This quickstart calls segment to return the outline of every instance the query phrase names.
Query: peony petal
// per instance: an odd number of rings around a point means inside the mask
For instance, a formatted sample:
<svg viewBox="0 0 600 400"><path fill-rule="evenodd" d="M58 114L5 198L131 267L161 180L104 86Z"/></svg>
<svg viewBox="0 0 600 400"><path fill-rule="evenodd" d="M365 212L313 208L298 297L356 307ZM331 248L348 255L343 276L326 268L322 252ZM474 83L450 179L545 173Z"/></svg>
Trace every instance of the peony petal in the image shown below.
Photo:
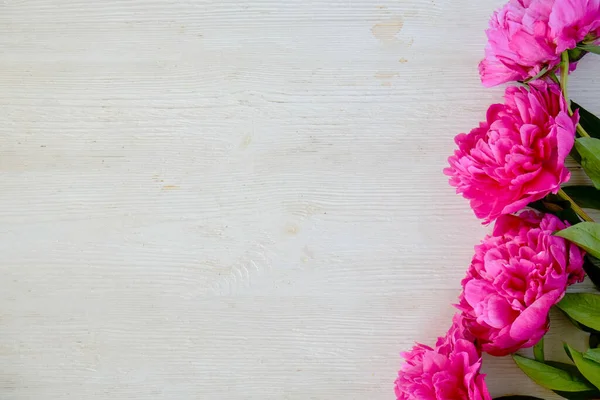
<svg viewBox="0 0 600 400"><path fill-rule="evenodd" d="M547 331L548 315L550 308L560 299L561 291L557 290L553 290L552 292L546 293L523 311L520 316L516 318L511 327L510 332L510 336L517 341L527 340L534 336L538 337L541 333L542 336Z"/></svg>
<svg viewBox="0 0 600 400"><path fill-rule="evenodd" d="M469 304L473 306L482 303L489 296L495 292L492 285L490 283L480 280L470 280L464 287L464 295L466 300Z"/></svg>
<svg viewBox="0 0 600 400"><path fill-rule="evenodd" d="M487 317L486 321L492 328L500 329L508 325L513 322L514 318L518 315L518 311L514 310L511 306L506 300L506 299L499 296L495 296L488 302Z"/></svg>

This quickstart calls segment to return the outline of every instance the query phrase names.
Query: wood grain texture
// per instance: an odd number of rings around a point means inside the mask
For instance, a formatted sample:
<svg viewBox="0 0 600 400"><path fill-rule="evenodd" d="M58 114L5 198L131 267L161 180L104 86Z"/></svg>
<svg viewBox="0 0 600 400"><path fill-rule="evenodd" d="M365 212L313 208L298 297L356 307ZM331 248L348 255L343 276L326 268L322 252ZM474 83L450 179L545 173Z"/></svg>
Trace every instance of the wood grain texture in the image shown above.
<svg viewBox="0 0 600 400"><path fill-rule="evenodd" d="M400 353L416 340L430 343L449 325L454 300L474 246L487 231L472 215L466 202L454 194L441 172L453 147L453 136L476 125L490 103L501 99L502 89L484 90L477 75L488 17L503 1L441 0L108 0L99 2L56 0L5 0L0 3L0 227L0 398L12 400L187 399L391 399ZM537 390L507 359L488 358L485 366L493 395ZM591 110L600 111L597 63L585 58L572 82L571 95ZM552 334L557 339L570 327L559 319Z"/></svg>

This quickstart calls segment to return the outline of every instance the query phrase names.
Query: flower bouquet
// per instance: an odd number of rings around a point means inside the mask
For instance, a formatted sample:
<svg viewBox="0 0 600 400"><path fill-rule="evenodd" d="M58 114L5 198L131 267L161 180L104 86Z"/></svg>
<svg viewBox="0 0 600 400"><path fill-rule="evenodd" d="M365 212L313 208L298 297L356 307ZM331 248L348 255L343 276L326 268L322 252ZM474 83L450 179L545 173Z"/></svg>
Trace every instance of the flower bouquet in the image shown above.
<svg viewBox="0 0 600 400"><path fill-rule="evenodd" d="M491 105L483 122L467 134L459 134L455 140L457 147L444 172L458 193L468 200L476 216L486 224L493 224L492 232L477 245L456 305L457 312L447 333L432 347L420 343L402 355L404 361L395 384L396 399L491 399L481 369L483 352L496 356L510 355L525 374L538 384L568 399L600 399L600 294L567 292L569 286L583 281L586 275L600 288L600 223L595 222L583 209L600 209L600 119L569 99L567 88L569 75L575 71L578 61L589 53L600 54L600 0L512 0L493 14L487 34L488 44L479 70L483 84L488 87L514 81L506 90L504 103ZM580 349L566 342L563 349L571 362L565 363L545 359L543 338L550 328L549 312L554 307L563 312L575 326L589 334L589 346ZM589 186L566 186L572 174L564 163L571 156L589 177ZM504 399L536 399L521 393L512 393ZM532 356L518 355L519 350L533 348Z"/></svg>

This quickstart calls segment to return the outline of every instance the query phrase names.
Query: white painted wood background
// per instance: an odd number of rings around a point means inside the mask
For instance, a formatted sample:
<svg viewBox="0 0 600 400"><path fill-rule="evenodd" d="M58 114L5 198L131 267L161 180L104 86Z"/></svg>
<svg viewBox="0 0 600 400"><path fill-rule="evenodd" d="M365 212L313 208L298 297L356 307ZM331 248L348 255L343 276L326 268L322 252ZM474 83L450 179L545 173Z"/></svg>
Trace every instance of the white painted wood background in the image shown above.
<svg viewBox="0 0 600 400"><path fill-rule="evenodd" d="M125 0L0 0L0 316L0 399L145 399L391 399L400 353L417 340L430 343L446 329L473 246L489 230L473 218L466 202L453 193L441 171L453 147L453 136L476 125L491 102L501 100L502 88L487 90L478 83L477 64L483 53L488 17L503 0ZM485 359L492 394L531 393L536 388L506 359ZM571 94L594 111L600 88L593 76L600 60L585 59L572 82ZM554 332L570 329L559 323Z"/></svg>

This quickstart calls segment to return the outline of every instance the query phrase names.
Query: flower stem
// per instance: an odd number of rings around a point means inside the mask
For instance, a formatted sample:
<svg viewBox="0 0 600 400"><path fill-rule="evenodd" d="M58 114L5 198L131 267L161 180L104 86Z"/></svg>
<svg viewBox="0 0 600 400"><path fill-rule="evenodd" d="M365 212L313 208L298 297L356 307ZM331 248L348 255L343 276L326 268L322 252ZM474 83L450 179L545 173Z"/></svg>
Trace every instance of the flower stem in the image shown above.
<svg viewBox="0 0 600 400"><path fill-rule="evenodd" d="M568 85L569 63L569 58L568 51L564 51L561 55L561 75L560 84L562 91L564 99L568 107L569 115L571 116L573 115L573 111L571 106L571 102L568 96L568 91L567 87ZM586 130L579 124L577 124L576 129L581 137L590 137Z"/></svg>
<svg viewBox="0 0 600 400"><path fill-rule="evenodd" d="M558 190L558 195L562 198L570 203L572 209L585 221L590 222L594 222L594 220L576 203L575 202L563 189Z"/></svg>
<svg viewBox="0 0 600 400"><path fill-rule="evenodd" d="M561 55L561 77L560 81L561 83L561 87L564 99L568 107L569 113L571 116L573 113L568 95L568 91L567 87L568 85L569 63L569 56L567 51L564 51Z"/></svg>

